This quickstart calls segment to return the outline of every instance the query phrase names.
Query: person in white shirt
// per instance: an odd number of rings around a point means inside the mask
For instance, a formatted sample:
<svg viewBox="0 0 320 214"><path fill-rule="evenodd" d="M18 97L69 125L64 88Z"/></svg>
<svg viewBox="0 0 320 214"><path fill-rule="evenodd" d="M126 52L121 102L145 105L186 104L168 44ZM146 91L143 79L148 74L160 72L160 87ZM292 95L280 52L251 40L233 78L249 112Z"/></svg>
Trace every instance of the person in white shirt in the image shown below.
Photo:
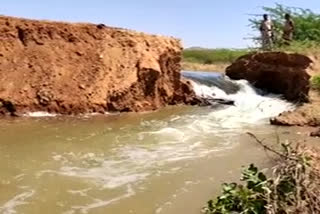
<svg viewBox="0 0 320 214"><path fill-rule="evenodd" d="M263 21L261 22L260 29L261 34L262 38L262 49L265 50L271 50L273 45L273 26L272 22L269 18L267 14L264 14L263 17Z"/></svg>

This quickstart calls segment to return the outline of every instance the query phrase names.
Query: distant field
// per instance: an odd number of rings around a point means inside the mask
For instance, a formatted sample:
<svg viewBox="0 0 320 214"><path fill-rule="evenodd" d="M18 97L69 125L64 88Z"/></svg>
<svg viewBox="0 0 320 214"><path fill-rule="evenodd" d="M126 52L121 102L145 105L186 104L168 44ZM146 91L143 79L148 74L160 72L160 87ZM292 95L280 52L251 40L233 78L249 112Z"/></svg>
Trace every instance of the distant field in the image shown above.
<svg viewBox="0 0 320 214"><path fill-rule="evenodd" d="M195 48L191 48L183 50L183 59L182 66L184 70L205 71L223 71L232 63L238 58L253 51L262 51L257 49L215 49ZM315 42L305 41L307 42L297 42L293 41L290 46L275 47L272 51L280 51L292 53L298 53L303 54L309 56L314 56L318 58L320 55L320 44Z"/></svg>
<svg viewBox="0 0 320 214"><path fill-rule="evenodd" d="M237 58L250 52L246 49L187 49L183 51L183 61L186 62L190 63L207 64L205 65L213 64L230 63L234 62Z"/></svg>
<svg viewBox="0 0 320 214"><path fill-rule="evenodd" d="M227 66L228 66L233 62L239 57L250 52L246 49L205 49L199 48L197 49L185 49L183 52L183 61L182 66L184 70L203 71L219 71L223 72Z"/></svg>

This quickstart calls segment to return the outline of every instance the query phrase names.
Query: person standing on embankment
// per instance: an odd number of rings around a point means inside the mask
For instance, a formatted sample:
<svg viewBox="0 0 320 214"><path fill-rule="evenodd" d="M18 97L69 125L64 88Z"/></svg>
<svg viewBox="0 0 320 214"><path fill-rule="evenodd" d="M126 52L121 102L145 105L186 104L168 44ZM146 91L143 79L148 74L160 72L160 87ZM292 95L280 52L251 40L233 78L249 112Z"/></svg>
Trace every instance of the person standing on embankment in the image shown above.
<svg viewBox="0 0 320 214"><path fill-rule="evenodd" d="M260 29L261 34L262 38L262 49L265 50L271 50L273 45L273 26L272 22L269 18L267 14L264 14L263 17L263 21L261 22Z"/></svg>
<svg viewBox="0 0 320 214"><path fill-rule="evenodd" d="M293 20L291 18L290 14L285 14L285 22L283 32L283 36L284 44L286 45L290 45L290 44L293 39L293 35L295 28Z"/></svg>

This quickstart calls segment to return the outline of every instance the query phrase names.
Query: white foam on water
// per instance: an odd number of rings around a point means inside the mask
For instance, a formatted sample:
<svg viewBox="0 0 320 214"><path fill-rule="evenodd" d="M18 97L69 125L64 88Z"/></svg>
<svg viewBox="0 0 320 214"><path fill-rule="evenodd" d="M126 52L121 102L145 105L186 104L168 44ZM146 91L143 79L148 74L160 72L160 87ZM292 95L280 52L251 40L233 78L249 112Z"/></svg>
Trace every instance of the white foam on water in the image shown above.
<svg viewBox="0 0 320 214"><path fill-rule="evenodd" d="M88 191L92 190L92 188L85 188L87 189L77 190L68 190L69 193L73 195L76 195L84 197L88 196Z"/></svg>
<svg viewBox="0 0 320 214"><path fill-rule="evenodd" d="M111 161L104 161L101 167L90 168L74 167L70 167L66 166L61 168L58 174L66 176L75 177L85 179L95 183L97 185L101 186L101 189L113 189L121 187L128 184L138 182L136 181L144 180L150 173L128 171L126 167L116 168L118 164L116 164Z"/></svg>
<svg viewBox="0 0 320 214"><path fill-rule="evenodd" d="M122 187L129 184L134 185L144 180L155 172L157 168L168 164L174 162L196 158L205 157L207 154L217 150L218 148L209 149L202 146L202 142L187 142L182 139L182 134L177 130L165 128L158 132L142 133L142 135L155 135L157 138L164 134L164 139L169 140L165 134L168 130L170 134L177 132L181 134L173 135L171 141L162 141L159 144L150 146L136 144L119 146L113 149L114 155L103 158L92 155L74 154L67 153L58 156L53 154L52 159L61 163L62 167L58 170L46 170L37 174L38 178L46 174L57 174L62 176L75 177L92 183L97 186L102 190L107 189L114 189ZM77 162L83 162L98 163L97 166L90 166L86 167L82 166L78 166ZM179 169L175 166L174 170L169 170L168 173L175 173ZM167 173L167 171L160 171L160 173Z"/></svg>
<svg viewBox="0 0 320 214"><path fill-rule="evenodd" d="M293 110L297 107L295 105L282 99L280 95L270 94L266 96L259 95L256 91L247 81L243 80L233 81L232 82L240 86L240 90L234 94L227 94L219 88L214 86L211 87L192 81L192 84L196 94L201 97L205 98L229 100L234 102L234 105L212 112L207 116L213 118L219 122L221 126L226 128L228 127L232 128L239 127L243 126L243 124L255 124L260 122L265 123L268 118L274 117L285 111Z"/></svg>
<svg viewBox="0 0 320 214"><path fill-rule="evenodd" d="M17 214L18 212L16 210L17 207L20 206L28 204L27 199L31 198L35 193L35 191L34 190L30 190L19 194L15 196L4 204L5 205L0 206L0 213L7 214Z"/></svg>
<svg viewBox="0 0 320 214"><path fill-rule="evenodd" d="M233 81L240 86L240 90L234 94L227 94L222 90L214 86L210 87L196 82L192 82L196 95L206 98L222 99L234 101L234 105L218 109L213 108L208 110L203 114L193 114L175 115L165 120L152 120L142 121L135 129L134 133L127 126L120 128L120 134L116 138L116 142L107 155L100 155L92 153L76 153L52 154L52 160L60 162L61 166L58 170L48 170L37 173L40 177L47 173L76 178L92 184L102 191L107 191L111 189L122 189L126 187L131 187L120 196L115 198L106 200L98 199L91 204L83 206L76 206L68 213L87 213L92 209L108 205L117 201L130 197L136 193L132 190L152 175L160 175L166 173L177 173L181 168L174 164L178 162L206 157L210 154L220 155L224 151L238 144L233 137L245 132L257 124L267 124L269 118L277 115L281 112L294 109L294 105L281 99L281 97L276 95L261 96L245 81ZM70 194L88 195L88 192L71 192ZM213 143L212 139L221 137Z"/></svg>
<svg viewBox="0 0 320 214"><path fill-rule="evenodd" d="M98 208L104 207L121 200L127 198L131 197L135 195L135 192L129 184L127 187L127 192L124 194L109 200L94 199L92 203L87 205L79 206L74 206L71 208L72 209L63 213L64 214L73 214L77 213L86 214L90 212L92 210Z"/></svg>
<svg viewBox="0 0 320 214"><path fill-rule="evenodd" d="M56 117L57 115L58 114L51 113L40 111L38 112L30 112L23 115L23 116L28 117Z"/></svg>

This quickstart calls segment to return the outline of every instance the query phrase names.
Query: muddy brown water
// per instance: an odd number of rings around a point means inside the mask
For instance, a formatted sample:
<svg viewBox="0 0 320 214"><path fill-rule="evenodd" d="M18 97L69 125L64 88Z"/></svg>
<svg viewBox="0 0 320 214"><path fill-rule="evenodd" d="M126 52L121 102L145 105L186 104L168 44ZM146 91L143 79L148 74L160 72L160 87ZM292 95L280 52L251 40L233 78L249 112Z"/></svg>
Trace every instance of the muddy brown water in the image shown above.
<svg viewBox="0 0 320 214"><path fill-rule="evenodd" d="M66 213L133 213L142 214L161 213L165 214L184 213L197 214L208 199L219 192L221 183L225 181L236 181L239 176L241 167L253 162L257 163L262 166L269 166L265 152L244 133L248 131L255 132L259 137L269 139L273 144L276 132L286 136L285 132L265 124L243 126L239 128L234 128L219 130L203 130L214 128L193 124L199 119L197 115L204 115L211 109L189 108L182 108L170 108L154 113L105 116L70 118L23 118L2 120L0 127L0 162L1 166L0 183L0 213ZM200 133L205 131L206 135Z"/></svg>
<svg viewBox="0 0 320 214"><path fill-rule="evenodd" d="M252 132L269 144L275 144L276 134L280 134L282 140L306 137L294 128L281 128L270 126L267 118L284 110L292 108L291 104L274 97L262 97L247 87L246 83L239 82L243 90L235 95L225 95L218 88L196 87L198 94L212 91L235 101L235 106L197 107L169 107L156 112L134 114L70 117L49 117L35 118L29 117L0 119L0 213L9 214L43 214L87 214L175 214L179 213L192 214L199 214L207 200L217 195L223 182L238 181L242 167L254 162L263 168L273 166L263 149L245 133Z"/></svg>

